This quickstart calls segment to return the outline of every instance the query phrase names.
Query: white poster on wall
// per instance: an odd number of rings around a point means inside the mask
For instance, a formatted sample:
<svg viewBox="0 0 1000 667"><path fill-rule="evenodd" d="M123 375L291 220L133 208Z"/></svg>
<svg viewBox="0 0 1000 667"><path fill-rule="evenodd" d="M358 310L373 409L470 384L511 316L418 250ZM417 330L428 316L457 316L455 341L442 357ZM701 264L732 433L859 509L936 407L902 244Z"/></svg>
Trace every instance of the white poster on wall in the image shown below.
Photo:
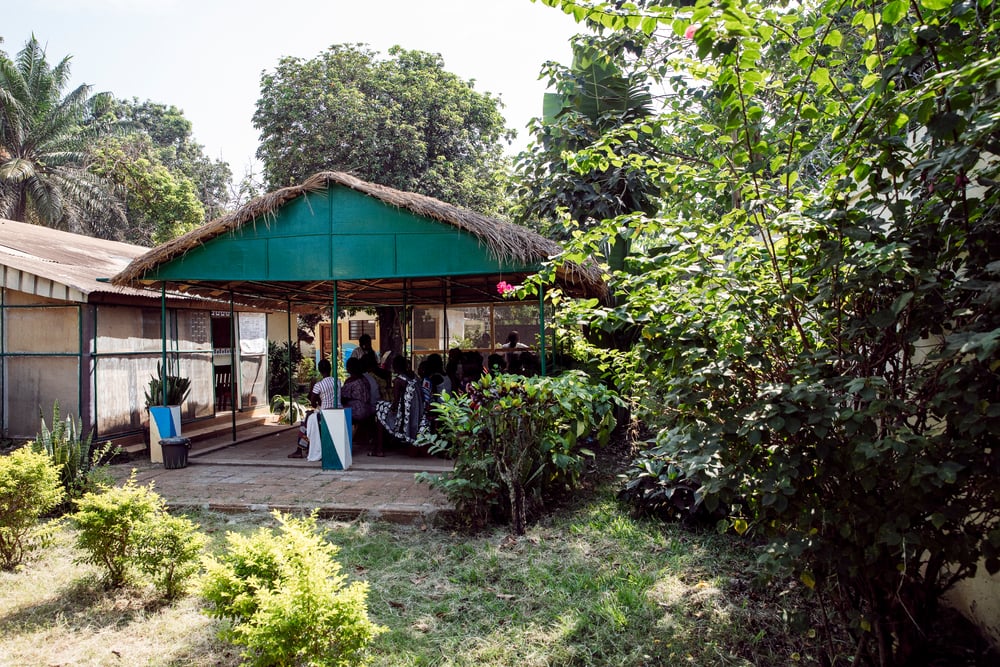
<svg viewBox="0 0 1000 667"><path fill-rule="evenodd" d="M267 351L266 328L266 314L260 313L246 313L240 312L238 316L238 332L241 355L263 355Z"/></svg>

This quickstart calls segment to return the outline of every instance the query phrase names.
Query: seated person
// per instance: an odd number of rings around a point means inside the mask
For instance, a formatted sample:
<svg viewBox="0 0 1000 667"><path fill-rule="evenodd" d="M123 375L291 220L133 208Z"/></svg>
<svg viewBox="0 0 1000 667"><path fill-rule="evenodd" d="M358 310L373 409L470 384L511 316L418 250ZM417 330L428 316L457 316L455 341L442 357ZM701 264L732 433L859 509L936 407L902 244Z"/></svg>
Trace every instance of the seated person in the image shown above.
<svg viewBox="0 0 1000 667"><path fill-rule="evenodd" d="M505 351L508 368L511 368L511 372L514 372L512 368L518 360L518 350L526 349L529 347L519 341L519 332L515 330L509 333L506 343L500 346L500 349Z"/></svg>
<svg viewBox="0 0 1000 667"><path fill-rule="evenodd" d="M463 355L461 370L462 380L462 391L464 392L469 385L479 381L484 371L483 366L483 357L478 351L470 350Z"/></svg>
<svg viewBox="0 0 1000 667"><path fill-rule="evenodd" d="M341 389L340 396L343 407L351 409L352 429L352 443L361 433L367 437L368 431L366 427L370 417L374 414L372 409L370 385L368 379L364 376L362 360L358 357L353 357L348 359L346 366L349 376L345 381Z"/></svg>
<svg viewBox="0 0 1000 667"><path fill-rule="evenodd" d="M332 369L332 365L329 359L324 358L319 361L318 370L324 377L314 385L309 395L309 400L313 410L307 412L299 429L299 435L296 450L289 454L287 458L305 458L310 461L321 460L321 445L319 437L317 410L336 408L336 384L330 376Z"/></svg>
<svg viewBox="0 0 1000 667"><path fill-rule="evenodd" d="M415 445L419 433L427 428L424 410L424 402L419 380L410 368L408 360L401 356L395 356L392 361L393 366L393 399L389 401L382 401L378 403L376 414L378 423L391 435L406 444ZM373 455L382 456L381 437Z"/></svg>
<svg viewBox="0 0 1000 667"><path fill-rule="evenodd" d="M434 431L436 414L431 409L433 405L439 401L442 394L450 394L452 390L451 380L444 370L443 360L440 354L431 353L422 364L424 371L421 377L421 386L425 408L426 420L429 428Z"/></svg>

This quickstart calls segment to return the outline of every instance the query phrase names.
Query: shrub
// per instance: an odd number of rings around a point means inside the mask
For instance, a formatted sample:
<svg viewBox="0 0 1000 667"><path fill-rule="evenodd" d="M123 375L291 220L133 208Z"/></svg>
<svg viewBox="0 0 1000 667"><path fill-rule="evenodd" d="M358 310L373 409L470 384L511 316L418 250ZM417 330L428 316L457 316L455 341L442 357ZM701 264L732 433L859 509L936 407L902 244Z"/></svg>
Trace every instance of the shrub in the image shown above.
<svg viewBox="0 0 1000 667"><path fill-rule="evenodd" d="M294 518L275 511L274 516L280 524L279 533L263 528L248 536L231 533L227 535L228 548L220 557L206 559L206 571L202 579L202 594L209 604L205 612L210 616L231 620L231 625L220 632L223 638L246 648L243 655L247 665L285 665L298 664L344 666L365 664L365 648L370 641L385 629L370 622L367 613L367 582L357 582L347 585L335 558L338 548L324 540L317 532L315 517Z"/></svg>
<svg viewBox="0 0 1000 667"><path fill-rule="evenodd" d="M136 527L133 534L135 550L135 564L140 571L150 576L155 586L168 599L173 599L184 591L184 584L199 570L199 556L208 539L198 531L197 525L184 517L175 516L159 511L151 520Z"/></svg>
<svg viewBox="0 0 1000 667"><path fill-rule="evenodd" d="M59 477L59 471L47 456L24 446L8 455L0 456L0 569L11 570L21 563L29 552L45 544L50 531L39 526L39 518L62 501L64 493Z"/></svg>
<svg viewBox="0 0 1000 667"><path fill-rule="evenodd" d="M579 444L585 439L604 445L616 423L613 413L618 398L603 386L590 384L586 375L576 370L554 377L525 377L504 374L488 375L470 386L466 395L445 397L436 411L438 415L438 434L424 437L434 453L447 453L456 459L454 471L443 475L418 475L418 479L443 490L460 511L475 521L483 520L497 508L505 491L509 504L509 516L514 534L524 534L527 517L527 503L530 496L539 500L549 491L556 488L572 489L577 486L586 459L594 453Z"/></svg>
<svg viewBox="0 0 1000 667"><path fill-rule="evenodd" d="M138 570L152 576L154 585L168 598L172 598L182 591L183 582L195 572L197 559L205 540L189 520L168 515L163 500L150 486L137 486L133 475L123 486L103 489L99 492L88 492L78 502L78 509L70 517L78 529L77 546L86 553L77 561L104 567L106 584L111 587L121 587L129 581L133 572Z"/></svg>
<svg viewBox="0 0 1000 667"><path fill-rule="evenodd" d="M268 348L268 396L273 397L277 395L287 395L289 391L289 367L297 369L302 358L298 345L286 343L279 345L273 341L269 341ZM292 380L297 381L294 371Z"/></svg>
<svg viewBox="0 0 1000 667"><path fill-rule="evenodd" d="M686 474L680 464L656 448L654 443L646 443L651 446L640 451L621 476L623 484L618 497L632 506L635 514L653 516L666 520L674 520L689 524L726 520L727 512L709 511L705 504L700 482Z"/></svg>
<svg viewBox="0 0 1000 667"><path fill-rule="evenodd" d="M61 481L66 493L66 498L70 500L78 498L85 492L94 490L111 481L106 469L107 462L120 450L109 441L94 450L92 446L92 434L83 435L82 430L82 420L68 415L64 421L60 419L60 412L58 402L53 405L53 428L49 430L43 417L41 419L40 432L31 446L35 451L46 453L58 469Z"/></svg>

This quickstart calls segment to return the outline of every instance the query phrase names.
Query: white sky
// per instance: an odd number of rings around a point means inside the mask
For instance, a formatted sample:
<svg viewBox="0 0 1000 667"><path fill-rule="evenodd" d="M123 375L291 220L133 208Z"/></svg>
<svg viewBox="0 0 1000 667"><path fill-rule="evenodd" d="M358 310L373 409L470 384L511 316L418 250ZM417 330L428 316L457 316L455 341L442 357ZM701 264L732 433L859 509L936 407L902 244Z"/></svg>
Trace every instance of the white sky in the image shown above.
<svg viewBox="0 0 1000 667"><path fill-rule="evenodd" d="M445 68L465 80L475 79L475 89L501 97L507 124L519 134L509 153L522 149L529 139L525 127L530 118L540 115L545 83L537 78L544 61L570 62L569 37L584 29L559 10L524 0L0 0L0 48L13 58L33 32L45 48L50 65L72 55L73 87L82 83L93 85L93 92L109 91L120 98L136 98L178 106L193 125L193 136L210 157L228 161L237 180L253 164L259 135L251 125L262 70L272 70L281 56L313 57L334 43L364 43L384 57L391 46L442 54Z"/></svg>

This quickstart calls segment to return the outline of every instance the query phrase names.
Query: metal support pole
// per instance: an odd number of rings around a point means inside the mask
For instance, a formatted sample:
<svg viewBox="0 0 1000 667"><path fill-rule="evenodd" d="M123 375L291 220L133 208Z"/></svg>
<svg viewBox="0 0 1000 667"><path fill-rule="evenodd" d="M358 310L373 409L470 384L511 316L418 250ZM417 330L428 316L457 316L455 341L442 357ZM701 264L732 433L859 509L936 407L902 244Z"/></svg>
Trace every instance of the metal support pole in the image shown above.
<svg viewBox="0 0 1000 667"><path fill-rule="evenodd" d="M332 348L331 361L334 384L334 393L335 405L340 405L339 388L339 364L340 360L339 347L339 317L338 294L338 281L333 281L333 288L332 325Z"/></svg>
<svg viewBox="0 0 1000 667"><path fill-rule="evenodd" d="M443 332L442 349L443 357L447 357L450 339L448 306L448 300L450 288L450 279L446 278L444 287L443 288Z"/></svg>
<svg viewBox="0 0 1000 667"><path fill-rule="evenodd" d="M545 339L545 324L544 301L544 285L539 284L539 317L540 327L539 338L540 360L540 370L542 377L546 376Z"/></svg>
<svg viewBox="0 0 1000 667"><path fill-rule="evenodd" d="M406 285L407 279L403 278L403 301L401 317L402 356L408 358L412 366L412 356L408 354L408 347L411 318L409 314L408 301L408 293Z"/></svg>
<svg viewBox="0 0 1000 667"><path fill-rule="evenodd" d="M78 382L78 395L77 412L82 424L87 424L96 428L96 424L91 423L90 417L84 418L84 384L90 380L89 366L85 372L84 367L84 320L85 314L82 305L78 305L77 310L78 332L78 366L77 370ZM96 379L96 368L94 375Z"/></svg>
<svg viewBox="0 0 1000 667"><path fill-rule="evenodd" d="M241 374L237 368L236 351L236 340L237 330L234 305L234 295L232 290L230 290L230 366L231 370L230 375L230 383L231 425L232 441L235 442L237 438L237 403L240 399L238 378Z"/></svg>
<svg viewBox="0 0 1000 667"><path fill-rule="evenodd" d="M293 401L293 395L294 379L291 359L292 335L292 330L291 319L292 315L290 299L287 299L287 337L286 360L286 365L288 376L288 396L289 402Z"/></svg>
<svg viewBox="0 0 1000 667"><path fill-rule="evenodd" d="M167 312L166 305L166 294L165 281L161 285L161 338L162 352L161 359L162 365L161 402L162 407L167 405L167 379L169 375L167 364L166 322L166 316Z"/></svg>

